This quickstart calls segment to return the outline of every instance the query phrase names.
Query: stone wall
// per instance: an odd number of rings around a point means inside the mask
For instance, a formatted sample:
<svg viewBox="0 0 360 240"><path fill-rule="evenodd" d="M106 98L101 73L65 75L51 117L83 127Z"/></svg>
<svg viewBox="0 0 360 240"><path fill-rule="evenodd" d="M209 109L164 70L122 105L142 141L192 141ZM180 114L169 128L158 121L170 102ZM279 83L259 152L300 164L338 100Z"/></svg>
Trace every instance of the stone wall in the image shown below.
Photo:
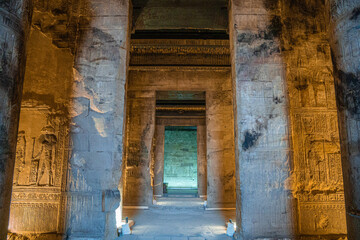
<svg viewBox="0 0 360 240"><path fill-rule="evenodd" d="M151 146L153 139L155 124L154 120L155 114L155 91L206 91L206 126L207 166L207 198L209 207L233 207L235 203L235 167L233 143L232 100L229 68L185 67L131 67L129 75L129 85L127 97L128 114L127 123L127 130L128 137L126 141L127 145L125 187L124 198L124 205L134 205L147 206L151 204L152 195L150 169L151 165Z"/></svg>

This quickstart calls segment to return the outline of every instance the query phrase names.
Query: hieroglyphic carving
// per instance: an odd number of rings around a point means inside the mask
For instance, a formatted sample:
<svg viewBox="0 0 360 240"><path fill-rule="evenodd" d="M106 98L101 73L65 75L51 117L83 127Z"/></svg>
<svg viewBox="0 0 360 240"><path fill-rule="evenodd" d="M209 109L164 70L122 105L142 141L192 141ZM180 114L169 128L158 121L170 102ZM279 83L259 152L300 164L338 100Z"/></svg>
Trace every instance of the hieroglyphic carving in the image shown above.
<svg viewBox="0 0 360 240"><path fill-rule="evenodd" d="M301 175L305 185L308 184L313 188L315 184L321 184L323 188L325 183L329 188L335 184L341 189L342 181L339 138L336 126L336 121L334 124L334 113L320 113L316 114L296 115L296 118L301 119L302 129L302 134L298 136L301 141L302 148L302 163L299 164L305 167L300 169L300 175Z"/></svg>
<svg viewBox="0 0 360 240"><path fill-rule="evenodd" d="M310 234L323 234L329 232L336 232L340 233L344 231L342 226L345 221L345 216L343 213L345 210L345 205L340 202L332 201L334 202L328 201L326 202L300 202L299 206L300 212L300 223L301 231Z"/></svg>
<svg viewBox="0 0 360 240"><path fill-rule="evenodd" d="M25 131L19 131L17 140L16 155L15 165L16 167L14 170L14 174L13 183L14 185L18 185L19 176L22 171L23 171L25 164L26 145Z"/></svg>
<svg viewBox="0 0 360 240"><path fill-rule="evenodd" d="M60 200L60 193L47 193L29 192L14 192L12 195L12 199L13 201L28 200L48 200L53 201Z"/></svg>
<svg viewBox="0 0 360 240"><path fill-rule="evenodd" d="M61 232L64 228L64 220L65 214L64 210L66 202L66 197L62 197L62 192L65 188L67 159L68 155L67 143L68 139L68 127L66 116L60 111L56 111L51 109L47 106L32 105L31 103L23 103L20 120L17 151L14 176L14 183L11 208L9 230L15 232L27 231L30 229L41 229L40 232ZM46 217L47 221L36 221L30 218L40 218L50 208L52 209Z"/></svg>
<svg viewBox="0 0 360 240"><path fill-rule="evenodd" d="M296 147L298 172L297 195L299 207L299 225L301 233L312 234L325 234L329 232L344 233L345 229L345 211L343 187L341 162L339 138L337 125L336 112L327 110L315 112L305 111L295 114L295 118L296 139L295 141Z"/></svg>
<svg viewBox="0 0 360 240"><path fill-rule="evenodd" d="M313 106L318 107L325 107L327 99L326 98L326 88L324 79L320 78L305 77L301 75L298 76L294 78L296 83L295 87L299 92L300 93L301 105L303 107Z"/></svg>
<svg viewBox="0 0 360 240"><path fill-rule="evenodd" d="M160 39L143 41L142 39L133 39L131 44L130 55L131 53L130 65L146 65L194 65L199 66L203 65L210 66L229 66L230 64L229 58L230 50L228 40L210 40L212 41L196 39L198 40L168 39Z"/></svg>
<svg viewBox="0 0 360 240"><path fill-rule="evenodd" d="M15 203L11 205L13 206L11 207L23 207L40 208L58 208L59 206L59 204L55 203Z"/></svg>

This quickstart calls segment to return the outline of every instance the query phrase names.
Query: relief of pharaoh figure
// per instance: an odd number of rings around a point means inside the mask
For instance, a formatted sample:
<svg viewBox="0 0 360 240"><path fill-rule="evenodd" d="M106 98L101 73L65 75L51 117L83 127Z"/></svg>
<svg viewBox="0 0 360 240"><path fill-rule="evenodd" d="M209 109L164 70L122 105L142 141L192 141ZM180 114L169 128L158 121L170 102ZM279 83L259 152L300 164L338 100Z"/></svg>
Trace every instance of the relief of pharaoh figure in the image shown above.
<svg viewBox="0 0 360 240"><path fill-rule="evenodd" d="M19 131L17 139L16 156L15 164L15 168L13 180L13 184L15 185L19 185L19 178L20 174L23 170L25 166L26 141L25 136L25 131Z"/></svg>
<svg viewBox="0 0 360 240"><path fill-rule="evenodd" d="M47 126L42 128L40 138L39 136L39 141L41 144L41 149L39 153L33 158L33 161L39 161L37 172L37 176L36 185L45 185L52 186L54 185L55 165L55 149L57 141L57 138L55 134L55 130L52 126Z"/></svg>

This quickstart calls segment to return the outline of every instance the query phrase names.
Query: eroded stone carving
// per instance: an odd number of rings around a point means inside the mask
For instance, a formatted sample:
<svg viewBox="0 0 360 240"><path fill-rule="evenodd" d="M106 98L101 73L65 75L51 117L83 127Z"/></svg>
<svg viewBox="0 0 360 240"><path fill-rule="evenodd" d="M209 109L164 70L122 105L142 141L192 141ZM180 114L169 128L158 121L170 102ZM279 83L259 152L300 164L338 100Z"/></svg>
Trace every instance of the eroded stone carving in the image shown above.
<svg viewBox="0 0 360 240"><path fill-rule="evenodd" d="M52 186L54 185L55 165L55 157L56 151L55 151L57 140L55 133L55 129L51 126L47 126L41 129L41 135L39 139L39 143L41 144L41 149L39 153L32 159L32 162L37 161L37 166L36 185L47 185Z"/></svg>
<svg viewBox="0 0 360 240"><path fill-rule="evenodd" d="M20 120L14 177L9 229L12 232L28 232L45 233L49 232L60 233L64 230L64 220L65 214L64 210L66 202L62 192L65 186L65 180L64 176L66 171L68 138L68 127L66 117L63 112L35 102L24 102L22 108Z"/></svg>
<svg viewBox="0 0 360 240"><path fill-rule="evenodd" d="M14 175L13 182L14 185L18 185L19 177L19 176L24 169L25 165L26 145L25 131L19 131L17 140L16 157L15 163L16 167L14 171Z"/></svg>

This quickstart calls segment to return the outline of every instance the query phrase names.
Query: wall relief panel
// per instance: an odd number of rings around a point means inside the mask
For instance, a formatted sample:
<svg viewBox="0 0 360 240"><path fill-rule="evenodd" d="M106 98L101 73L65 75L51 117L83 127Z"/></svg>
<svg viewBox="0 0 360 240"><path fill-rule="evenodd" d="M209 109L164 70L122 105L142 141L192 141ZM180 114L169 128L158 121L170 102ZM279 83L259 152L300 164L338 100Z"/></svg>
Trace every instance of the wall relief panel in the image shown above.
<svg viewBox="0 0 360 240"><path fill-rule="evenodd" d="M296 146L294 146L295 154L295 162L297 169L297 193L299 208L299 227L300 233L313 234L345 233L345 211L343 187L340 148L337 124L336 112L332 111L314 113L307 112L300 114L295 114L294 118L296 121L294 139Z"/></svg>
<svg viewBox="0 0 360 240"><path fill-rule="evenodd" d="M327 9L324 2L314 1L304 4L294 1L281 1L281 11L282 11L279 28L281 37L281 51L287 66L286 76L289 95L289 110L292 129L292 139L294 164L293 169L294 184L292 190L297 202L298 220L298 232L300 236L336 234L343 235L346 231L343 179L340 155L340 145L334 83L333 69L328 38L328 27L326 23L326 15Z"/></svg>
<svg viewBox="0 0 360 240"><path fill-rule="evenodd" d="M63 232L65 199L64 197L65 181L64 175L66 170L68 155L68 127L65 114L60 111L54 111L45 105L41 106L34 106L30 104L23 104L20 118L20 122L17 143L15 168L14 172L13 187L10 222L8 231L22 233L30 232L34 233L55 232L59 233Z"/></svg>

